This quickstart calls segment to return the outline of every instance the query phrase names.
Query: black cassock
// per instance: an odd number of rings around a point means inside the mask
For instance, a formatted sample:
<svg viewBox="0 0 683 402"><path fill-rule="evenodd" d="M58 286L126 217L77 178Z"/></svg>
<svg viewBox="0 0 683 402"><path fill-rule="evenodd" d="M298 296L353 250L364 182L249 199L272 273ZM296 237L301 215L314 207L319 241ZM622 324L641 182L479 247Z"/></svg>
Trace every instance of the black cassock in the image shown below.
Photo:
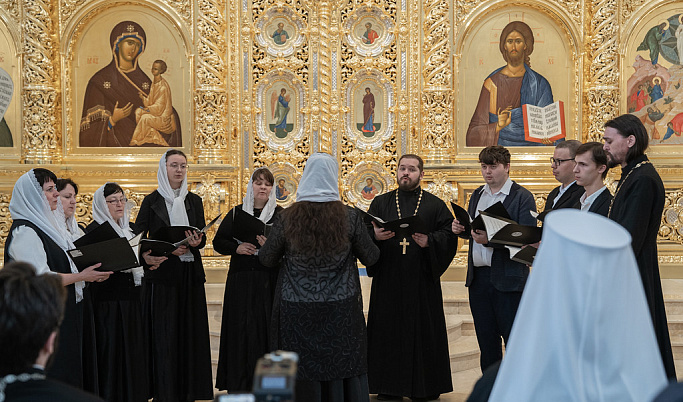
<svg viewBox="0 0 683 402"><path fill-rule="evenodd" d="M429 247L422 248L411 238L406 239L410 244L403 255L402 237L376 242L382 252L379 261L374 265L367 267L368 276L373 277L368 318L368 376L370 393L375 393L413 397L425 397L452 391L450 362L441 288L440 277L448 267L456 252L457 238L451 231L452 215L442 200L425 191L417 213L428 227ZM395 191L399 191L401 217L413 216L421 189L413 191L407 192L397 190L375 197L368 212L387 221L398 219Z"/></svg>
<svg viewBox="0 0 683 402"><path fill-rule="evenodd" d="M659 271L657 249L657 236L661 222L661 218L665 201L665 191L661 178L651 163L644 163L637 168L635 166L649 159L644 155L636 158L623 168L619 186L616 191L609 217L626 228L632 237L632 246L637 262L644 288L666 374L669 379L675 379L676 377Z"/></svg>

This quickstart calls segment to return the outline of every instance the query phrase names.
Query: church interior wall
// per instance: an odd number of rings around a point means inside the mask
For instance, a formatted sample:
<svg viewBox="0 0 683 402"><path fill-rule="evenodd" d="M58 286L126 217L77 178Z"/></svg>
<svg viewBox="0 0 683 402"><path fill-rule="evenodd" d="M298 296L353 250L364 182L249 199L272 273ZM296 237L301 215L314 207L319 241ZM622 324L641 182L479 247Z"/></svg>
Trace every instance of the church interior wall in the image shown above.
<svg viewBox="0 0 683 402"><path fill-rule="evenodd" d="M529 55L531 68L548 81L555 99L563 101L567 140L600 141L604 122L627 111L641 118L652 136L648 153L662 177L668 195L658 240L662 277L683 279L683 55L683 17L679 2L664 0L528 0L507 2L471 0L166 0L162 1L40 0L0 0L0 67L11 76L15 88L0 130L0 159L0 243L4 243L11 221L8 206L15 180L28 169L42 165L80 184L77 215L80 221L90 221L92 193L107 180L122 184L129 199L139 205L144 195L155 189L158 158L170 145L181 149L190 157L189 188L203 197L207 219L240 203L252 169L267 165L288 191L277 202L286 207L295 201L296 187L308 155L318 151L329 152L339 160L342 201L367 209L371 200L360 192L369 180L379 193L396 188L394 176L399 155L415 152L425 158L425 188L443 199L464 205L482 181L477 156L482 146L468 144L467 133L483 84L490 73L505 64L498 45L503 27L512 21L523 21L534 34L534 51ZM177 116L174 128L137 130L136 120L127 134L124 129L99 132L98 143L84 130L104 120L115 110L85 100L90 82L122 109L126 96L151 96L152 65L162 59L168 67L160 76L166 81L172 106L164 108L165 118ZM539 209L556 184L549 165L553 146L510 145L512 156L511 178L533 191ZM120 56L112 51L110 33L123 21L132 21L130 35L142 29L146 38L142 51L131 58L139 72L114 70L109 80L104 69ZM208 246L204 252L209 279L224 280L228 262ZM462 244L444 280L462 280L466 263L466 246ZM614 191L620 173L618 169L610 171L605 183ZM147 106L141 97L129 113L143 115Z"/></svg>

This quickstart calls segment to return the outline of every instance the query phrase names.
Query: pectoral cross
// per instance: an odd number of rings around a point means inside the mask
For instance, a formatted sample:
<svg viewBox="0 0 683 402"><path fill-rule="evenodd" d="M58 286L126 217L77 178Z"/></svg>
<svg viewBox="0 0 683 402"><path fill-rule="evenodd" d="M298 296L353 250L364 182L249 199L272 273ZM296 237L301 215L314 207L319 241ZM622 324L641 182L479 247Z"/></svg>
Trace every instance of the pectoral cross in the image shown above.
<svg viewBox="0 0 683 402"><path fill-rule="evenodd" d="M406 253L406 248L410 243L405 239L407 238L403 238L402 242L399 243L403 248L402 254L405 255Z"/></svg>

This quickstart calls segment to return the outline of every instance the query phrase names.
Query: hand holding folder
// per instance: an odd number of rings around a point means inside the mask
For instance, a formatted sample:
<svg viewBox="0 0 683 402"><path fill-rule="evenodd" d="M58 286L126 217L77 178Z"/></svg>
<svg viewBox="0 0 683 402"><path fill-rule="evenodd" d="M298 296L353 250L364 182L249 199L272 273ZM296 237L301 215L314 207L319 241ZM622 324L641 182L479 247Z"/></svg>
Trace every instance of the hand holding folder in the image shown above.
<svg viewBox="0 0 683 402"><path fill-rule="evenodd" d="M267 224L248 213L236 207L233 211L233 236L238 242L245 243L249 243L253 245L257 248L260 248L260 244L258 241L258 236L268 236L272 228L272 224Z"/></svg>
<svg viewBox="0 0 683 402"><path fill-rule="evenodd" d="M201 230L192 226L170 226L159 229L150 235L148 239L142 239L140 243L140 256L149 250L152 250L150 255L156 257L167 256L180 247L189 244L196 234L204 234L220 219L221 213L213 219Z"/></svg>
<svg viewBox="0 0 683 402"><path fill-rule="evenodd" d="M124 270L140 266L136 253L127 239L120 237L110 224L109 222L105 222L96 228L75 241L74 244L76 248L66 252L80 271L98 263L102 264L95 270L105 272L111 271L114 272Z"/></svg>
<svg viewBox="0 0 683 402"><path fill-rule="evenodd" d="M362 210L357 208L361 213L366 222L374 222L374 224L388 231L394 232L396 237L403 238L411 237L415 233L427 234L429 233L426 225L422 219L417 215L415 215L387 222Z"/></svg>

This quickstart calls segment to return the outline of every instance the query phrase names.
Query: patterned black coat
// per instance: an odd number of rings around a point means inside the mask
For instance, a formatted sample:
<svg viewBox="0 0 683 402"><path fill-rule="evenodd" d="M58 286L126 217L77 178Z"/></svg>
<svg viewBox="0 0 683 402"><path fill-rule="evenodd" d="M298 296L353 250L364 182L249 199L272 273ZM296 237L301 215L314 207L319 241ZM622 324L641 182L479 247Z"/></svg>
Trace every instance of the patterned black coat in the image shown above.
<svg viewBox="0 0 683 402"><path fill-rule="evenodd" d="M306 255L293 253L287 241L286 230L281 219L277 219L267 241L258 252L261 263L267 266L276 266L283 257L275 298L275 305L273 313L273 348L297 352L299 356L298 379L313 381L327 381L352 377L367 373L367 341L365 321L363 316L361 290L356 258L366 265L375 263L379 257L379 250L371 240L359 213L350 207L348 211L349 229L349 245L343 252L336 254L322 254Z"/></svg>

